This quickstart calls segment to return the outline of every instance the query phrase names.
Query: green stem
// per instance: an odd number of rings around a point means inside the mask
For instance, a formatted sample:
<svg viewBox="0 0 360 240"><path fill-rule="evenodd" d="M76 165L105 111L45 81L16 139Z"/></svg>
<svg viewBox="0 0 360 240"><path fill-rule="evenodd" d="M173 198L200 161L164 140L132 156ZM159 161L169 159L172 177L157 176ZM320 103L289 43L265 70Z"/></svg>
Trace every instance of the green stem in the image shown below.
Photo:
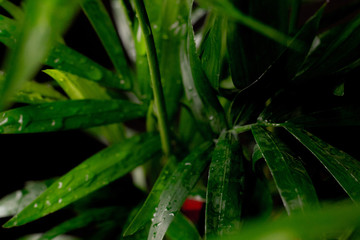
<svg viewBox="0 0 360 240"><path fill-rule="evenodd" d="M296 26L298 19L301 4L301 0L292 0L291 8L291 12L289 26L289 31L288 31L290 35L293 35L296 31Z"/></svg>
<svg viewBox="0 0 360 240"><path fill-rule="evenodd" d="M148 61L149 65L152 86L154 97L154 101L157 112L159 128L163 151L166 156L170 156L171 149L169 133L169 125L166 111L165 100L162 87L161 80L159 65L154 41L148 17L143 0L134 0L135 9L137 13L140 26L144 35Z"/></svg>

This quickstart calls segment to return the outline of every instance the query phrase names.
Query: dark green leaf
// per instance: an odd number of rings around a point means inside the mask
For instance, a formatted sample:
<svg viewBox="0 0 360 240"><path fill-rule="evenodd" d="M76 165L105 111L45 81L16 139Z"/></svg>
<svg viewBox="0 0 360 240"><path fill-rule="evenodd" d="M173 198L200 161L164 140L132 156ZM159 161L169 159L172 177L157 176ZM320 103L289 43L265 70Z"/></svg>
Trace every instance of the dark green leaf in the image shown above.
<svg viewBox="0 0 360 240"><path fill-rule="evenodd" d="M201 124L207 125L209 124L214 133L219 133L227 127L224 111L217 98L213 89L212 89L206 76L202 69L201 63L196 51L193 29L189 18L187 29L187 40L182 42L182 46L180 50L180 61L185 92L194 116Z"/></svg>
<svg viewBox="0 0 360 240"><path fill-rule="evenodd" d="M223 132L218 140L214 151L212 157L208 179L206 205L205 226L207 238L211 236L217 236L220 238L225 234L240 228L241 224L242 203L243 201L242 197L244 189L244 171L239 144L231 133Z"/></svg>
<svg viewBox="0 0 360 240"><path fill-rule="evenodd" d="M175 169L172 161L163 170L153 188L144 205L128 228L125 231L124 235L131 235L143 227L151 220L151 225L148 237L155 239L162 239L168 227L172 221L175 215L180 209L185 199L200 177L208 163L210 156L211 143L204 143L193 151L193 152L180 162Z"/></svg>
<svg viewBox="0 0 360 240"><path fill-rule="evenodd" d="M180 214L177 214L173 221L170 225L168 231L167 229L166 235L172 240L185 240L183 239L190 240L201 240L201 237L195 226L191 223L191 221L186 218L183 214L179 213Z"/></svg>
<svg viewBox="0 0 360 240"><path fill-rule="evenodd" d="M211 85L214 89L218 90L220 85L220 73L222 61L224 54L226 42L226 37L227 19L223 16L219 16L216 14L210 14L206 27L204 34L204 39L200 48L200 53L199 53L204 71Z"/></svg>
<svg viewBox="0 0 360 240"><path fill-rule="evenodd" d="M157 156L161 153L159 136L147 134L136 136L121 143L113 145L94 155L73 169L55 182L44 192L21 212L6 223L3 227L11 227L28 223L58 210L64 207L119 178L125 175L136 167Z"/></svg>
<svg viewBox="0 0 360 240"><path fill-rule="evenodd" d="M3 8L11 15L16 19L20 20L23 19L24 15L22 9L13 3L7 0L1 0L0 2L0 6Z"/></svg>
<svg viewBox="0 0 360 240"><path fill-rule="evenodd" d="M91 223L96 222L100 223L105 221L116 214L121 216L127 212L123 209L115 207L108 207L104 208L92 209L88 210L76 217L66 221L51 229L44 233L38 240L50 240L60 235L70 232L70 231L86 227Z"/></svg>
<svg viewBox="0 0 360 240"><path fill-rule="evenodd" d="M300 159L294 155L288 147L284 143L269 132L258 126L252 126L252 132L261 152L264 157L273 177L282 200L285 208L289 215L299 211L305 212L318 207L318 199L313 185Z"/></svg>
<svg viewBox="0 0 360 240"><path fill-rule="evenodd" d="M13 101L21 103L33 104L37 104L50 102L62 100L66 100L67 98L48 84L44 84L38 83L34 81L29 81L24 83L20 90L13 96Z"/></svg>
<svg viewBox="0 0 360 240"><path fill-rule="evenodd" d="M356 202L360 202L360 162L348 154L332 146L308 132L303 129L301 129L289 126L284 127L307 148L314 154L342 187L352 200Z"/></svg>
<svg viewBox="0 0 360 240"><path fill-rule="evenodd" d="M82 0L82 7L84 11L94 28L97 33L111 60L117 72L121 74L119 77L125 81L124 86L125 88L129 88L131 85L132 73L128 64L127 65L126 57L124 53L121 45L120 40L114 27L112 21L103 4L101 0Z"/></svg>
<svg viewBox="0 0 360 240"><path fill-rule="evenodd" d="M337 204L333 206L318 210L313 211L306 214L296 214L290 217L282 217L272 222L267 221L261 222L257 221L250 224L240 232L229 234L225 239L230 240L241 239L254 240L271 239L284 240L307 239L311 240L324 239L324 234L334 236L326 239L338 239L339 232L345 231L360 224L360 209L350 204L346 205Z"/></svg>
<svg viewBox="0 0 360 240"><path fill-rule="evenodd" d="M242 12L235 7L232 3L227 0L203 0L199 1L203 5L216 11L221 15L229 17L251 29L287 47L290 42L291 38L285 34L247 15ZM298 42L291 47L298 49L302 45Z"/></svg>
<svg viewBox="0 0 360 240"><path fill-rule="evenodd" d="M306 113L298 117L292 118L287 121L284 125L288 125L288 124L292 125L310 127L318 127L341 126L359 126L360 122L360 108L354 105L345 105L347 106L336 107L329 109L316 111L314 112Z"/></svg>
<svg viewBox="0 0 360 240"><path fill-rule="evenodd" d="M142 117L146 115L146 109L141 105L136 104L123 100L69 100L65 101L61 101L17 108L0 113L0 133L23 133L44 132L92 127L130 120Z"/></svg>
<svg viewBox="0 0 360 240"><path fill-rule="evenodd" d="M15 91L19 89L23 82L32 78L40 68L41 62L47 55L52 45L59 37L63 32L74 15L77 9L79 0L54 0L52 1L28 0L25 9L24 24L19 24L14 37L18 40L6 60L6 75L4 81L0 82L0 93L1 97L0 104L0 108L4 108Z"/></svg>
<svg viewBox="0 0 360 240"><path fill-rule="evenodd" d="M253 149L253 153L251 158L253 170L255 170L256 163L261 159L263 158L263 157L262 153L258 144L255 144L254 148Z"/></svg>

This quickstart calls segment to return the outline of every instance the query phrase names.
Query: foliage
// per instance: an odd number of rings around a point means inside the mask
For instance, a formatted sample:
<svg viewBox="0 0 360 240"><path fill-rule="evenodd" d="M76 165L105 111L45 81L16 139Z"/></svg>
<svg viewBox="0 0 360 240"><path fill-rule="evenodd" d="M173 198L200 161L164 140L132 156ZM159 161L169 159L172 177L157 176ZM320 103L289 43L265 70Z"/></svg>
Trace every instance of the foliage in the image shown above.
<svg viewBox="0 0 360 240"><path fill-rule="evenodd" d="M355 82L360 68L360 35L359 0L347 1L331 12L331 3L314 4L299 0L251 0L245 1L223 0L137 0L128 1L74 0L25 0L18 5L6 0L0 0L3 13L0 17L0 40L8 49L0 78L0 133L5 136L12 134L28 134L74 130L86 131L98 140L107 143L106 147L60 177L30 184L0 200L0 217L12 217L2 227L21 229L37 220L67 209L76 215L36 235L25 236L21 239L85 238L90 239L257 239L358 239L360 224L360 162L354 158L357 152L348 146L349 153L344 152L339 141L327 141L335 128L358 130L360 119L359 100ZM62 36L80 11L84 12L113 65L113 69L105 67L67 45ZM140 188L143 194L139 202L124 206L116 202L106 207L96 206L96 198L103 195L111 200L117 190L112 184L130 173L134 180L121 188ZM187 219L183 203L191 197L205 203L198 222ZM321 174L335 179L327 188L341 187L345 193L328 198L321 194ZM51 81L45 83L38 80L39 73L51 77ZM91 234L81 236L75 230L91 228ZM311 5L316 7L309 16L301 12ZM146 130L142 129L131 123L146 125ZM328 134L320 134L323 128Z"/></svg>

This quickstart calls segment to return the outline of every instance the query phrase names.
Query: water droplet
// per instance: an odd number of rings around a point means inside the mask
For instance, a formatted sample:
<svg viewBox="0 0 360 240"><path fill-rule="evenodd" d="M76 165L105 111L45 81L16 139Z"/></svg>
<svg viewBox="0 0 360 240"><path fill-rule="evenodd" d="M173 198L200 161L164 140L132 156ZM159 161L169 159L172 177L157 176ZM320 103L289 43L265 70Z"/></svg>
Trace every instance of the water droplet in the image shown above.
<svg viewBox="0 0 360 240"><path fill-rule="evenodd" d="M63 183L62 182L58 182L58 189L61 189L63 185Z"/></svg>
<svg viewBox="0 0 360 240"><path fill-rule="evenodd" d="M56 122L57 121L53 120L52 119L51 126L55 126Z"/></svg>
<svg viewBox="0 0 360 240"><path fill-rule="evenodd" d="M71 186L70 188L69 186L68 191L71 192L72 190Z"/></svg>
<svg viewBox="0 0 360 240"><path fill-rule="evenodd" d="M0 122L0 126L4 125L5 124L9 121L8 118L6 118Z"/></svg>
<svg viewBox="0 0 360 240"><path fill-rule="evenodd" d="M52 203L48 200L46 200L46 205L50 206L51 204Z"/></svg>
<svg viewBox="0 0 360 240"><path fill-rule="evenodd" d="M125 80L120 80L120 84L123 85L125 84Z"/></svg>
<svg viewBox="0 0 360 240"><path fill-rule="evenodd" d="M185 165L187 166L191 166L192 164L188 162L186 162Z"/></svg>
<svg viewBox="0 0 360 240"><path fill-rule="evenodd" d="M89 174L86 174L85 177L85 181L88 181L89 179Z"/></svg>
<svg viewBox="0 0 360 240"><path fill-rule="evenodd" d="M151 221L154 222L154 218L152 218Z"/></svg>
<svg viewBox="0 0 360 240"><path fill-rule="evenodd" d="M209 118L209 119L211 122L214 118L215 117L211 115Z"/></svg>
<svg viewBox="0 0 360 240"><path fill-rule="evenodd" d="M63 201L61 197L58 201L58 203L63 203L61 202Z"/></svg>
<svg viewBox="0 0 360 240"><path fill-rule="evenodd" d="M177 21L175 22L171 25L169 29L172 30L178 27L179 26L179 22Z"/></svg>
<svg viewBox="0 0 360 240"><path fill-rule="evenodd" d="M60 59L58 58L57 57L54 61L55 64L59 63Z"/></svg>
<svg viewBox="0 0 360 240"><path fill-rule="evenodd" d="M169 216L174 216L174 213L169 213Z"/></svg>
<svg viewBox="0 0 360 240"><path fill-rule="evenodd" d="M87 76L92 80L98 81L96 80L101 80L101 79L103 76L101 70L96 67L92 66L91 66L87 72Z"/></svg>
<svg viewBox="0 0 360 240"><path fill-rule="evenodd" d="M33 207L36 208L38 207L38 204L36 202Z"/></svg>

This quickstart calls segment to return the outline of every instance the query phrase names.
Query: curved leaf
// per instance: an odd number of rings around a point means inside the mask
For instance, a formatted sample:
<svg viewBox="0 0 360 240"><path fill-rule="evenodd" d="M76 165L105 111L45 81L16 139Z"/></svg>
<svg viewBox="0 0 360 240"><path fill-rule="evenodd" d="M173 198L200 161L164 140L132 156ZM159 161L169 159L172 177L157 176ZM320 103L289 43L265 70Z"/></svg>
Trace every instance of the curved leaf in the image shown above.
<svg viewBox="0 0 360 240"><path fill-rule="evenodd" d="M160 143L159 137L149 134L145 134L136 136L121 143L113 145L105 149L94 155L73 169L55 182L44 192L21 212L7 222L4 226L7 228L25 224L35 220L58 210L64 207L119 178L123 176L138 166L153 158L161 154Z"/></svg>
<svg viewBox="0 0 360 240"><path fill-rule="evenodd" d="M125 121L142 117L146 115L146 109L141 105L136 104L123 100L68 100L66 101L61 101L28 106L17 108L0 113L0 133L25 133L44 132L73 129L86 128L108 124L112 123Z"/></svg>
<svg viewBox="0 0 360 240"><path fill-rule="evenodd" d="M240 228L241 224L242 203L243 201L242 197L244 189L244 171L239 144L231 133L223 132L220 136L213 152L208 179L206 202L205 229L205 233L207 238L211 236L217 236L220 238L226 233Z"/></svg>
<svg viewBox="0 0 360 240"><path fill-rule="evenodd" d="M252 126L252 132L261 152L264 157L273 177L282 200L285 208L289 215L301 210L303 212L311 210L318 207L318 199L310 178L307 173L299 158L294 155L286 145L269 132L258 126Z"/></svg>
<svg viewBox="0 0 360 240"><path fill-rule="evenodd" d="M286 131L287 130L307 148L314 154L342 187L354 202L360 203L360 162L348 154L332 146L310 133L302 129L297 128L289 126L285 126Z"/></svg>
<svg viewBox="0 0 360 240"><path fill-rule="evenodd" d="M196 228L190 220L186 218L183 214L179 213L175 217L173 222L170 224L169 228L166 233L166 236L170 237L170 239L175 240L185 240L183 239L190 240L200 240L202 239L199 233Z"/></svg>
<svg viewBox="0 0 360 240"><path fill-rule="evenodd" d="M120 78L125 81L124 88L130 88L131 84L132 73L126 59L120 40L114 27L111 19L103 4L101 0L83 0L81 4L84 11L93 26L113 64L117 72L121 74Z"/></svg>

